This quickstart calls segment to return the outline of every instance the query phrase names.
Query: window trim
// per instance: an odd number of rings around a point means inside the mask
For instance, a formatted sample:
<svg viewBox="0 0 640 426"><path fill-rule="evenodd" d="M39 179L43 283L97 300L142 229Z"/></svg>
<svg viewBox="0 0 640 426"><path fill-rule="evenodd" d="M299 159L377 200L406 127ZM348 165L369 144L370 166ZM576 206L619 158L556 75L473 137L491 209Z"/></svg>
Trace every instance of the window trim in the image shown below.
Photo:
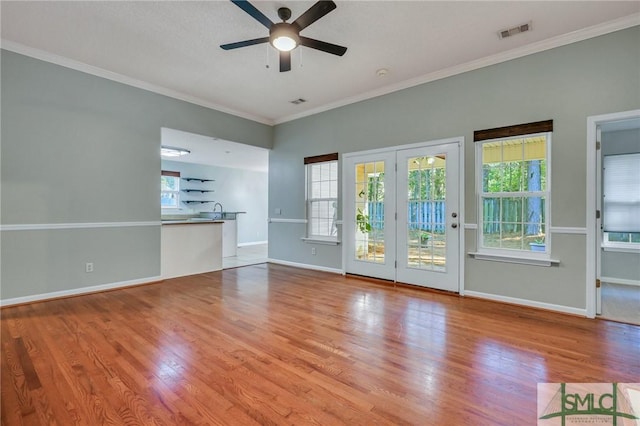
<svg viewBox="0 0 640 426"><path fill-rule="evenodd" d="M550 120L542 122L528 124L474 132L474 142L477 142L475 155L476 181L476 209L478 228L476 235L476 252L471 254L477 259L510 261L514 263L528 263L530 262L513 262L514 259L531 260L533 264L538 264L541 260L547 266L559 263L551 258L552 239L551 226L551 205L552 171L551 152L552 130L533 133L513 134L517 128L529 130L536 127L547 130L553 128L553 122ZM484 194L482 186L483 182L483 165L482 148L484 144L508 140L535 137L544 136L546 144L546 190L530 192L516 192L525 196L529 194L538 194L545 197L545 252L538 252L522 249L489 248L483 246L484 228L482 199ZM491 195L503 196L516 193L508 192L498 192ZM501 134L505 136L494 138L483 137L485 135L494 135Z"/></svg>
<svg viewBox="0 0 640 426"><path fill-rule="evenodd" d="M616 251L623 252L640 253L640 243L629 242L609 241L609 232L605 231L602 231L602 238L601 247L606 251Z"/></svg>
<svg viewBox="0 0 640 426"><path fill-rule="evenodd" d="M318 235L312 234L311 229L313 222L310 216L311 212L311 203L318 201L334 201L336 204L336 215L340 211L338 206L340 186L339 181L339 170L338 153L333 153L304 158L305 172L305 211L306 225L305 236L301 239L306 242L330 244L339 244L339 229L336 230L336 235L332 236ZM336 163L336 198L330 197L318 198L310 199L312 181L311 176L312 165L319 163ZM336 225L337 227L339 221L336 219Z"/></svg>
<svg viewBox="0 0 640 426"><path fill-rule="evenodd" d="M509 139L537 134L553 132L553 120L542 121L529 123L482 130L474 131L474 142L482 142L497 139Z"/></svg>

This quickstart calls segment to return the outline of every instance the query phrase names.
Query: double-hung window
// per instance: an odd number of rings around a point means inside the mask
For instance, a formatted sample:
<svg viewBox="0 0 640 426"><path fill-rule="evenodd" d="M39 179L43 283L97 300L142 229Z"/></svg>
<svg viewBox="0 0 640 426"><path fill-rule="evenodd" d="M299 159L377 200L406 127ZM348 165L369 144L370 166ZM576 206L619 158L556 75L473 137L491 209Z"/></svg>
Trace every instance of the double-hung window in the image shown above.
<svg viewBox="0 0 640 426"><path fill-rule="evenodd" d="M337 225L338 179L338 153L304 158L306 173L306 203L307 225L307 239L314 240L337 241Z"/></svg>
<svg viewBox="0 0 640 426"><path fill-rule="evenodd" d="M478 252L513 257L549 258L550 248L549 228L550 224L550 168L549 157L551 142L552 121L548 121L477 132L474 136L476 142L478 222Z"/></svg>
<svg viewBox="0 0 640 426"><path fill-rule="evenodd" d="M180 194L180 172L168 171L163 170L161 173L161 206L163 209L167 208L171 208L175 209L179 208Z"/></svg>
<svg viewBox="0 0 640 426"><path fill-rule="evenodd" d="M631 153L633 154L607 155L603 157L603 176L602 180L603 190L603 246L636 249L640 250L640 153Z"/></svg>

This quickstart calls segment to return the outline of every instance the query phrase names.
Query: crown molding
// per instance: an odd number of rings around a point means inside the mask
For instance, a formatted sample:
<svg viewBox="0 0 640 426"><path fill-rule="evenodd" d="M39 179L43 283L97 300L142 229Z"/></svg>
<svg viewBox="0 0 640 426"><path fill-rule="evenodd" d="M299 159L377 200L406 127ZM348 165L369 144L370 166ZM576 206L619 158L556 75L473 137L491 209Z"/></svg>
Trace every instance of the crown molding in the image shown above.
<svg viewBox="0 0 640 426"><path fill-rule="evenodd" d="M344 99L292 115L281 117L273 120L233 109L173 90L77 61L4 39L0 39L0 47L3 49L110 80L141 89L215 110L260 123L273 126L320 113L351 104L460 74L574 43L640 25L640 12L624 17L548 39L490 56L426 74L421 76Z"/></svg>
<svg viewBox="0 0 640 426"><path fill-rule="evenodd" d="M344 106L420 85L489 66L574 43L640 25L640 12L624 17L544 40L507 51L430 73L348 98L299 113L275 119L274 124L280 124L324 112Z"/></svg>
<svg viewBox="0 0 640 426"><path fill-rule="evenodd" d="M273 120L236 110L217 104L177 91L140 80L74 60L5 39L0 39L0 46L2 49L61 66L141 89L158 94L197 105L242 118L268 125L273 126L274 124Z"/></svg>

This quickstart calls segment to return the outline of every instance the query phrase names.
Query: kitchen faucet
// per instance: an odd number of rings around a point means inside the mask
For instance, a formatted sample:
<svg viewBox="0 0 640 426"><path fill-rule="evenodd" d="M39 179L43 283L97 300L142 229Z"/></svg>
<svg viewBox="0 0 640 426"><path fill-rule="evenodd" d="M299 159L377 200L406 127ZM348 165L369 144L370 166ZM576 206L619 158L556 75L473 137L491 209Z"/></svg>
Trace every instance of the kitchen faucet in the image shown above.
<svg viewBox="0 0 640 426"><path fill-rule="evenodd" d="M223 207L221 203L217 202L216 202L213 207L212 213L216 213L216 209L219 205L220 209L220 214L222 217L223 211Z"/></svg>

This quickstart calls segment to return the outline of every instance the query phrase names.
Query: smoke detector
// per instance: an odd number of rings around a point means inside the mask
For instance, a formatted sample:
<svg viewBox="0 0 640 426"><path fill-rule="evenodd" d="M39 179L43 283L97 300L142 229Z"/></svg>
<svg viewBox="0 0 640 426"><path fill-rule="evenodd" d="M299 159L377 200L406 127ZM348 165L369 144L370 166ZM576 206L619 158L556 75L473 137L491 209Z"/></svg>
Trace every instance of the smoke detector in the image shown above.
<svg viewBox="0 0 640 426"><path fill-rule="evenodd" d="M532 30L532 23L530 20L529 22L521 24L517 26L511 28L505 29L498 31L498 35L500 39L502 39L516 35L525 32Z"/></svg>

